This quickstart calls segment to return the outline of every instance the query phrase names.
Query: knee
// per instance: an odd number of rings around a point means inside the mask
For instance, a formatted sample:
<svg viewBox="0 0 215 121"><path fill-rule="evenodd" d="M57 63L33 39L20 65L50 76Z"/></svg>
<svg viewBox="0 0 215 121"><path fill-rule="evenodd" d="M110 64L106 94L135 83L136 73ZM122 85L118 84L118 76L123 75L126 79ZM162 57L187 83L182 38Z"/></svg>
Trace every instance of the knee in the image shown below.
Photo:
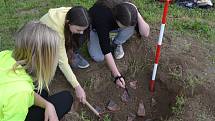
<svg viewBox="0 0 215 121"><path fill-rule="evenodd" d="M62 96L62 99L66 100L65 101L65 105L68 105L65 107L71 107L73 102L73 97L69 91L63 91L61 92Z"/></svg>
<svg viewBox="0 0 215 121"><path fill-rule="evenodd" d="M101 57L95 56L91 58L93 59L93 60L97 62L101 62L104 61L104 56L99 56Z"/></svg>

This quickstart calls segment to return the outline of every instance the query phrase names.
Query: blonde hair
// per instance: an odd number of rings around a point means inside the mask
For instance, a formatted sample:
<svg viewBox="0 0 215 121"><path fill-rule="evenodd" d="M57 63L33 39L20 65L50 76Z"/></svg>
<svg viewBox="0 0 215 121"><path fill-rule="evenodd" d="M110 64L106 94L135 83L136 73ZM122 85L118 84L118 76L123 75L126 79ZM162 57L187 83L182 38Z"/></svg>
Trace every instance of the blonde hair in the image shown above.
<svg viewBox="0 0 215 121"><path fill-rule="evenodd" d="M41 92L44 87L44 86L49 90L48 86L53 77L56 70L58 57L58 49L59 37L57 33L53 30L44 24L38 21L31 21L23 26L17 33L15 37L15 48L13 52L13 56L17 62L14 66L14 70L18 69L18 65L20 65L31 75L33 80L36 81L38 91Z"/></svg>

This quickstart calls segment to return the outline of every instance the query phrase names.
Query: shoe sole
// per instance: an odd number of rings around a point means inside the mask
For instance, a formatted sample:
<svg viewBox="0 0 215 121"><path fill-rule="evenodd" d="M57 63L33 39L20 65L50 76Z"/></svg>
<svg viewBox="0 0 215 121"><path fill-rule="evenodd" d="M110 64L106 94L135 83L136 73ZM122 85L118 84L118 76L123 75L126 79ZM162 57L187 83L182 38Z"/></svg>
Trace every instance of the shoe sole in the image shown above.
<svg viewBox="0 0 215 121"><path fill-rule="evenodd" d="M83 68L88 68L89 66L89 64L85 65L87 66L78 66L78 68L85 69Z"/></svg>
<svg viewBox="0 0 215 121"><path fill-rule="evenodd" d="M124 52L123 54L117 57L115 57L117 60L122 59L124 56Z"/></svg>

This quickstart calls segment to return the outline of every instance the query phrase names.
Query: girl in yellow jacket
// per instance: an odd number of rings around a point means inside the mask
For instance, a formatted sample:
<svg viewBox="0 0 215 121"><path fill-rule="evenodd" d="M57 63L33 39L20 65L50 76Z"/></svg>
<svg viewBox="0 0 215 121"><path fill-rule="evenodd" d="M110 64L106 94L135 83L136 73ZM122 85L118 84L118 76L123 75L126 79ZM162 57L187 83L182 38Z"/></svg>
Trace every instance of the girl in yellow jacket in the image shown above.
<svg viewBox="0 0 215 121"><path fill-rule="evenodd" d="M59 56L58 63L59 67L67 79L70 83L75 89L76 95L81 102L84 102L86 98L85 92L78 82L69 64L69 63L74 66L71 67L78 68L85 68L89 66L89 64L78 52L78 50L82 44L84 39L86 39L90 22L89 19L87 11L85 8L78 6L74 7L65 7L50 9L47 14L44 15L40 20L40 21L48 26L58 32L58 34L60 37L59 52Z"/></svg>
<svg viewBox="0 0 215 121"><path fill-rule="evenodd" d="M32 21L23 26L18 32L15 38L15 48L13 51L7 50L0 52L0 121L45 121L58 121L58 118L61 118L64 114L68 112L71 107L72 103L72 97L69 92L61 92L56 94L49 97L43 89L45 87L48 91L48 86L54 75L57 66L58 50L59 37L55 31L40 22L36 21ZM33 91L38 89L39 94ZM61 100L65 100L65 102L60 102Z"/></svg>

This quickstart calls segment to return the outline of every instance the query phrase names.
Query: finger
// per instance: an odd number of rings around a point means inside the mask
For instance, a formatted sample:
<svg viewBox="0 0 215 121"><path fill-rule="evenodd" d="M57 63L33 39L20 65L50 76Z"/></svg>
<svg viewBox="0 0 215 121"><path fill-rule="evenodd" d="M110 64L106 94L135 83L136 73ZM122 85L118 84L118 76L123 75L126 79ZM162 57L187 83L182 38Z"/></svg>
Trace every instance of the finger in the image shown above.
<svg viewBox="0 0 215 121"><path fill-rule="evenodd" d="M48 117L45 113L45 116L44 121L48 121Z"/></svg>
<svg viewBox="0 0 215 121"><path fill-rule="evenodd" d="M85 104L86 102L86 98L82 98L82 103Z"/></svg>
<svg viewBox="0 0 215 121"><path fill-rule="evenodd" d="M125 81L123 79L122 84L124 87L125 89Z"/></svg>
<svg viewBox="0 0 215 121"><path fill-rule="evenodd" d="M82 98L80 97L78 97L79 100L82 104Z"/></svg>
<svg viewBox="0 0 215 121"><path fill-rule="evenodd" d="M125 84L124 79L120 79L120 82L121 88L125 88Z"/></svg>
<svg viewBox="0 0 215 121"><path fill-rule="evenodd" d="M118 79L117 84L119 87L123 88L123 85L120 79L119 81Z"/></svg>
<svg viewBox="0 0 215 121"><path fill-rule="evenodd" d="M83 98L80 98L80 102L83 103Z"/></svg>

